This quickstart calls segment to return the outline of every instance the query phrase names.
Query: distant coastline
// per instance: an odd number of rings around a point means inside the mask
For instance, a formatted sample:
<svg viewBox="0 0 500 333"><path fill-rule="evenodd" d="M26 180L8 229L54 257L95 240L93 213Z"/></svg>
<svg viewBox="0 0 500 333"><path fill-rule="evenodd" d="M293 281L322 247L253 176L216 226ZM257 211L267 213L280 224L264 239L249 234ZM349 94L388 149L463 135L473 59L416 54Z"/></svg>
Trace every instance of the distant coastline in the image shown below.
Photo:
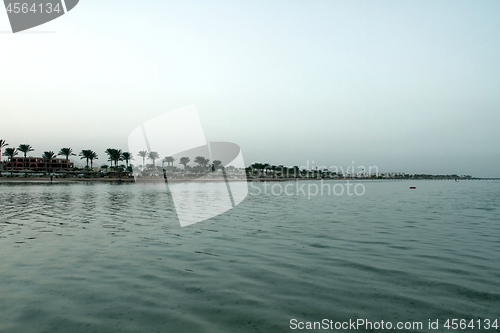
<svg viewBox="0 0 500 333"><path fill-rule="evenodd" d="M0 162L0 182L132 182L136 180L143 182L196 182L245 181L256 182L269 181L276 182L280 181L325 180L362 180L366 181L405 180L500 180L500 178L488 177L484 178L453 174L446 175L418 174L410 174L398 172L386 173L378 173L378 167L368 167L358 166L356 171L354 164L345 169L334 166L330 167L323 167L297 166L272 165L268 163L253 163L246 168L227 165L218 160L211 160L205 156L192 156L195 165L190 165L191 157L182 157L177 161L173 156L165 156L162 160L158 153L153 151L140 151L136 155L119 149L108 148L105 152L111 165L104 164L99 167L94 167L93 162L98 159L98 155L92 150L82 150L78 155L82 160L86 160L86 167L78 167L70 160L70 156L77 156L70 147L61 148L57 155L52 151L45 151L41 157L32 157L27 155L34 150L32 146L27 144L22 144L17 148L9 148L5 140L0 140L0 156L6 156L9 160ZM143 164L133 165L134 155L140 158ZM146 164L146 160L151 160L152 164ZM162 165L155 165L158 160ZM18 156L21 152L25 156ZM372 168L377 171L372 173Z"/></svg>
<svg viewBox="0 0 500 333"><path fill-rule="evenodd" d="M250 177L246 178L190 178L168 178L156 177L154 178L139 178L139 182L152 183L160 183L164 182L171 183L184 183L188 182L199 183L222 182L240 182L244 181L253 182L279 182L302 181L312 181L316 180L331 181L367 181L374 182L381 181L408 180L448 180L452 181L471 180L500 180L500 178L488 177L453 178L446 177L422 178L361 178L307 178L303 177L297 178L254 178ZM75 177L69 177L65 178L61 177L47 177L26 177L22 176L14 177L8 177L4 176L0 178L0 183L78 183L82 182L99 183L131 183L136 182L135 177L124 177L120 178L116 177L107 178L101 177L97 178Z"/></svg>

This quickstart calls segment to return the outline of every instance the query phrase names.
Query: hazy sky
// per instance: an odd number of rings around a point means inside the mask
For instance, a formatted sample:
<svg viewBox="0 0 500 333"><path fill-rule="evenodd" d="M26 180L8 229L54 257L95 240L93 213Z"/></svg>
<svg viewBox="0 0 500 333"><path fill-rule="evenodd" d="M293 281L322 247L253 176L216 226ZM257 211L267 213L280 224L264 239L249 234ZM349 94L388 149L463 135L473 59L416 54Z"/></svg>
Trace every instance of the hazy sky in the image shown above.
<svg viewBox="0 0 500 333"><path fill-rule="evenodd" d="M500 177L500 1L495 1L201 1L167 1L81 0L78 6L62 17L24 33L11 34L6 12L0 9L0 137L15 147L24 142L34 146L33 156L68 146L75 150L94 149L99 155L98 165L105 162L104 150L109 147L127 150L127 137L134 128L153 117L191 104L196 104L208 141L228 141L240 144L246 162L268 162L273 164L300 165L313 161L318 165L348 166L353 165L378 166L380 171L396 171L414 173L452 173Z"/></svg>

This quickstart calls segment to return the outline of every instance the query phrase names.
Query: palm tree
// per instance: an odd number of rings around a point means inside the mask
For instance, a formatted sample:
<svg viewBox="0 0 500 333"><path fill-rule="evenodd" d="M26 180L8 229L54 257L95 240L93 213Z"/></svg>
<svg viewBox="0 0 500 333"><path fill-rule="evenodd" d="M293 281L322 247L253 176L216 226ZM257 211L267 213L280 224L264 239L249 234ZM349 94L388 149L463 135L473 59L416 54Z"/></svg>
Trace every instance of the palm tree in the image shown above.
<svg viewBox="0 0 500 333"><path fill-rule="evenodd" d="M16 148L6 148L3 154L3 156L7 156L10 160L11 162L12 160L12 158L18 155L18 152Z"/></svg>
<svg viewBox="0 0 500 333"><path fill-rule="evenodd" d="M112 162L110 163L111 169L113 166L113 157L115 154L116 149L108 148L105 152L108 156L108 161Z"/></svg>
<svg viewBox="0 0 500 333"><path fill-rule="evenodd" d="M1 160L2 152L2 148L6 146L8 146L8 145L5 140L1 139L0 140L0 177L2 176L1 173L1 172L3 169L2 161Z"/></svg>
<svg viewBox="0 0 500 333"><path fill-rule="evenodd" d="M214 159L213 164L214 171L217 171L218 170L222 163L220 160L215 160Z"/></svg>
<svg viewBox="0 0 500 333"><path fill-rule="evenodd" d="M42 156L42 158L47 160L49 167L49 175L51 172L51 165L52 161L57 155L52 151L45 151Z"/></svg>
<svg viewBox="0 0 500 333"><path fill-rule="evenodd" d="M0 140L0 161L1 163L1 158L2 154L1 154L2 152L2 148L8 146L8 145L5 140L1 139Z"/></svg>
<svg viewBox="0 0 500 333"><path fill-rule="evenodd" d="M16 148L6 148L3 154L3 156L7 156L10 159L11 163L11 177L13 174L13 169L12 160L17 154L18 156L18 152Z"/></svg>
<svg viewBox="0 0 500 333"><path fill-rule="evenodd" d="M209 163L209 159L206 158L202 156L196 156L194 162L195 160L195 163L199 164L200 169L205 172L207 164Z"/></svg>
<svg viewBox="0 0 500 333"><path fill-rule="evenodd" d="M90 161L91 165L91 169L93 169L93 161L94 159L98 159L98 155L94 152L95 151L89 150L88 158Z"/></svg>
<svg viewBox="0 0 500 333"><path fill-rule="evenodd" d="M112 162L115 162L115 167L119 166L118 165L118 161L122 159L122 151L118 149L109 148L104 152L109 156L109 160Z"/></svg>
<svg viewBox="0 0 500 333"><path fill-rule="evenodd" d="M156 152L153 151L148 153L148 159L151 159L153 162L153 169L156 169L155 162L155 160L159 158L161 156Z"/></svg>
<svg viewBox="0 0 500 333"><path fill-rule="evenodd" d="M89 168L89 164L90 156L92 151L90 150L82 150L79 154L80 157L81 155L81 159L86 159L86 166L87 170Z"/></svg>
<svg viewBox="0 0 500 333"><path fill-rule="evenodd" d="M145 160L147 156L148 152L146 151L139 151L138 155L136 156L139 156L143 158L143 170L145 166Z"/></svg>
<svg viewBox="0 0 500 333"><path fill-rule="evenodd" d="M118 167L118 162L122 160L123 160L122 155L122 150L118 149L115 149L113 152L113 159L115 163L115 167Z"/></svg>
<svg viewBox="0 0 500 333"><path fill-rule="evenodd" d="M181 157L180 160L179 164L180 164L184 165L184 169L186 172L187 164L189 164L190 160L190 158L188 157Z"/></svg>
<svg viewBox="0 0 500 333"><path fill-rule="evenodd" d="M129 160L133 160L133 155L131 153L127 152L123 152L121 155L122 159L125 160L126 164L126 167L128 170Z"/></svg>
<svg viewBox="0 0 500 333"><path fill-rule="evenodd" d="M76 156L76 154L74 154L72 148L61 148L58 154L58 155L67 157L66 158L66 163L68 171L69 169L69 156Z"/></svg>
<svg viewBox="0 0 500 333"><path fill-rule="evenodd" d="M167 164L167 166L171 164L173 167L173 163L174 163L176 159L175 158L171 156L168 156L164 158L164 160Z"/></svg>
<svg viewBox="0 0 500 333"><path fill-rule="evenodd" d="M23 164L24 169L26 169L26 161L27 153L34 151L34 150L31 145L25 144L21 144L18 148L19 151L23 153L24 153L24 157Z"/></svg>

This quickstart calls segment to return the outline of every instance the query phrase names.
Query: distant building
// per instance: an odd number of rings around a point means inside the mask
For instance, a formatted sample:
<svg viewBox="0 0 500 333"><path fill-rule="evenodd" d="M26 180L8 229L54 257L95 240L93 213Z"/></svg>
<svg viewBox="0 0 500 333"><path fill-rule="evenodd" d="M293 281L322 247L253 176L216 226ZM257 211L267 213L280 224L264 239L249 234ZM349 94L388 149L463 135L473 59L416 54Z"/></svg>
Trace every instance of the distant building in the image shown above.
<svg viewBox="0 0 500 333"><path fill-rule="evenodd" d="M4 169L5 171L20 170L24 170L26 169L34 171L45 172L55 172L62 169L65 170L74 168L74 164L70 161L63 158L53 158L49 166L48 160L40 157L27 157L26 159L23 157L15 157L10 161L6 161Z"/></svg>

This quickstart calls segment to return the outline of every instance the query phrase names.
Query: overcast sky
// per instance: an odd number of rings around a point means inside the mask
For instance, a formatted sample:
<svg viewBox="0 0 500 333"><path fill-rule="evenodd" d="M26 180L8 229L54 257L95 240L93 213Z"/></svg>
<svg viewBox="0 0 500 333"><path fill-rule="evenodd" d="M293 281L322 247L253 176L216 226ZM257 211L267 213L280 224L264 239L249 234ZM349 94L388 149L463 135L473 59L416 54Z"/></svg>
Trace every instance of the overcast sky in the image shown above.
<svg viewBox="0 0 500 333"><path fill-rule="evenodd" d="M225 1L81 0L78 6L62 17L23 33L11 34L6 11L0 10L0 137L13 146L28 142L36 149L32 156L40 156L43 151L71 147L76 151L93 148L99 155L98 165L105 162L104 150L109 147L127 150L128 134L143 122L160 114L193 104L197 107L208 141L228 141L240 144L246 162L268 162L272 164L305 165L307 161L320 165L346 167L350 165L378 166L380 171L470 174L474 176L500 176L500 1Z"/></svg>

